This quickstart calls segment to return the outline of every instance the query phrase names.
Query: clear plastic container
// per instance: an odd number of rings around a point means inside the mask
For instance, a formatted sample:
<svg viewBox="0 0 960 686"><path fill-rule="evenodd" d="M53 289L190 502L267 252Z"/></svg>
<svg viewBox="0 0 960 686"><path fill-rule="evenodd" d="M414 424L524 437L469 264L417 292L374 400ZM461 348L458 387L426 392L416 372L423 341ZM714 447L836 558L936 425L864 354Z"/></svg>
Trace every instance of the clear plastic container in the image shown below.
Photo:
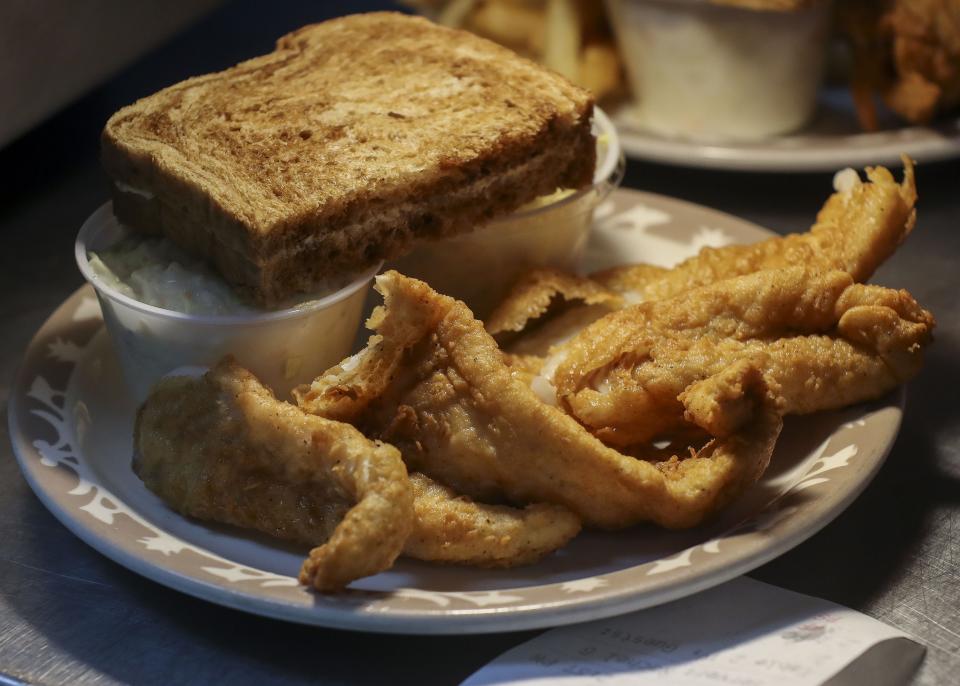
<svg viewBox="0 0 960 686"><path fill-rule="evenodd" d="M436 290L464 301L478 317L486 317L521 274L533 268L551 267L575 271L584 253L592 224L594 210L623 180L625 161L616 130L605 113L595 108L593 125L597 140L597 165L593 184L542 206L520 210L468 233L437 241L422 242L409 254L389 265L402 273L426 281Z"/></svg>
<svg viewBox="0 0 960 686"><path fill-rule="evenodd" d="M146 304L119 292L101 279L90 267L87 253L108 248L129 234L129 230L116 220L109 202L93 213L80 230L75 246L76 260L82 273L95 289L108 333L111 338L130 392L138 403L145 399L153 385L163 376L179 367L210 367L226 354L232 354L283 399L295 385L306 383L350 354L360 322L365 298L373 277L380 270L380 264L367 270L342 289L285 309L252 314L220 316L186 314Z"/></svg>
<svg viewBox="0 0 960 686"><path fill-rule="evenodd" d="M760 139L800 129L812 116L824 69L830 27L831 1L819 0L804 8L789 11L759 10L711 3L707 0L606 0L636 102L634 114L638 123L656 133L707 140L726 139Z"/></svg>

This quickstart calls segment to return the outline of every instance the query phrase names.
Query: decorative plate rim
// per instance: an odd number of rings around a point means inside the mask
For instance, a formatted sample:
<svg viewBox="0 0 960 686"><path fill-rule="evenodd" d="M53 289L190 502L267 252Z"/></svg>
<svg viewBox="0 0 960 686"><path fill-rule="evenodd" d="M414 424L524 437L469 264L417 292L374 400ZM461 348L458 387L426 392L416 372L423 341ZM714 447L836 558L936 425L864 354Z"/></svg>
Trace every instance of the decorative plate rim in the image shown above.
<svg viewBox="0 0 960 686"><path fill-rule="evenodd" d="M960 157L960 117L949 118L928 126L915 125L881 131L831 135L808 128L792 134L756 141L709 141L662 135L643 129L633 114L631 103L626 103L608 113L618 129L621 145L628 157L654 162L695 168L755 172L833 172L845 167L860 168L871 165L899 166L901 154L906 153L918 162L939 162Z"/></svg>

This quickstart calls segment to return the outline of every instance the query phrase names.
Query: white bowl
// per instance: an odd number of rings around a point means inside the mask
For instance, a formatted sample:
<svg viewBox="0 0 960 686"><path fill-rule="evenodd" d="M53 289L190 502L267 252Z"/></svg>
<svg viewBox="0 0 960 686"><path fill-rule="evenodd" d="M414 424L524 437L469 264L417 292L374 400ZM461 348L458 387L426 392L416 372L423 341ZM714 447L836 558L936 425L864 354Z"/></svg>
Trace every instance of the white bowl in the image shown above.
<svg viewBox="0 0 960 686"><path fill-rule="evenodd" d="M464 301L478 317L484 318L502 298L521 274L533 268L548 267L575 271L583 255L592 225L594 209L623 181L625 161L616 130L606 114L595 107L593 125L598 141L597 163L593 184L548 204L520 210L483 226L472 232L436 241L421 242L409 254L389 265L402 273L425 281L438 291Z"/></svg>
<svg viewBox="0 0 960 686"><path fill-rule="evenodd" d="M606 0L636 102L636 120L649 130L660 134L708 140L758 139L791 132L805 125L815 110L817 91L822 79L830 25L831 1L821 0L806 8L793 11L758 10L712 4L704 0Z"/></svg>
<svg viewBox="0 0 960 686"><path fill-rule="evenodd" d="M81 228L75 244L75 257L80 270L96 291L106 326L120 362L129 389L137 403L144 401L152 387L161 377L180 367L210 367L226 354L233 355L281 397L286 397L294 386L308 382L349 355L360 323L364 301L373 277L382 265L368 269L343 288L285 309L227 316L187 314L146 304L119 292L95 273L88 261L88 252L106 249L128 235L131 231L117 221L109 201L91 215Z"/></svg>

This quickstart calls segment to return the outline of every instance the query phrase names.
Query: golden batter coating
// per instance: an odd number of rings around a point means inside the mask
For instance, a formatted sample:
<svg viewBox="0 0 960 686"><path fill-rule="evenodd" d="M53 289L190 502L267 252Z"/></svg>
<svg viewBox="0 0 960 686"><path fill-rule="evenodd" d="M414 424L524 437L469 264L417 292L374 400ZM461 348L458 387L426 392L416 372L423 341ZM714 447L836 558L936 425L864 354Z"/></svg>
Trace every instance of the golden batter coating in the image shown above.
<svg viewBox="0 0 960 686"><path fill-rule="evenodd" d="M558 273L553 270L535 270L521 279L487 321L487 328L513 353L546 355L550 347L569 339L575 333L608 312L630 304L668 298L725 279L770 269L781 269L802 265L821 272L836 270L847 272L855 282L865 282L908 236L915 226L917 194L912 160L904 156L904 180L899 185L886 168L867 168L868 182L857 181L830 196L819 213L816 222L808 232L772 238L755 244L708 248L670 269L647 264L622 265L585 276ZM557 300L565 301L566 308L547 308Z"/></svg>
<svg viewBox="0 0 960 686"><path fill-rule="evenodd" d="M410 477L414 492L414 528L404 548L404 555L423 560L486 567L510 567L532 563L567 544L582 529L579 518L564 507L543 503L529 505L522 509L507 506L479 503L415 471Z"/></svg>
<svg viewBox="0 0 960 686"><path fill-rule="evenodd" d="M169 377L160 382L139 411L136 424L134 469L145 485L183 515L255 529L278 538L315 545L301 568L300 581L322 591L338 591L355 579L388 569L400 553L413 525L413 494L404 465L396 448L369 440L349 425L310 415L291 404L279 401L253 375L228 358L201 378Z"/></svg>
<svg viewBox="0 0 960 686"><path fill-rule="evenodd" d="M904 177L902 183L897 183L890 171L882 167L867 168L868 183L859 182L830 196L818 214L816 222L808 232L772 238L754 244L707 248L664 273L650 269L648 265L618 267L593 275L593 280L630 296L634 302L667 298L716 281L769 269L778 269L802 265L822 271L839 270L849 273L855 282L864 282L896 249L913 229L916 219L915 203L917 198L913 161L904 156Z"/></svg>
<svg viewBox="0 0 960 686"><path fill-rule="evenodd" d="M386 304L370 319L376 333L366 351L295 393L304 410L353 422L367 433L397 445L412 471L420 471L463 494L491 503L502 499L515 504L547 502L565 506L590 526L617 528L648 520L670 528L696 525L753 483L765 468L782 424L761 376L754 373L743 388L754 400L755 412L736 434L712 440L691 456L654 463L632 457L605 446L563 411L542 401L515 371L504 364L502 353L488 333L463 304L433 291L428 285L391 271L376 280Z"/></svg>
<svg viewBox="0 0 960 686"><path fill-rule="evenodd" d="M932 315L920 307L907 292L854 283L843 271L820 274L801 267L766 271L711 284L671 299L642 303L598 320L551 354L560 361L553 376L546 379L556 387L560 404L607 444L622 446L652 440L690 420L692 390L737 363L746 360L763 371L785 414L804 413L837 408L877 397L918 374L935 323ZM737 429L736 413L729 409L712 420L696 422L713 435L724 435Z"/></svg>

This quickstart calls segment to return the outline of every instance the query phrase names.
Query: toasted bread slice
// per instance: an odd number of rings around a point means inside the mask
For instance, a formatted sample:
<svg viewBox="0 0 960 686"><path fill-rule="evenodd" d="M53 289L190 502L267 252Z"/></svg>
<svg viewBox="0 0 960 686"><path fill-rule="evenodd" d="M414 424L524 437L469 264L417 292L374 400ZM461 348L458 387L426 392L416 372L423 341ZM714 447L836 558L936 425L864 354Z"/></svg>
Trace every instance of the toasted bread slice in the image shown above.
<svg viewBox="0 0 960 686"><path fill-rule="evenodd" d="M144 231L162 232L182 247L209 260L229 282L261 304L271 307L296 293L313 291L357 270L407 251L414 240L461 233L560 187L579 188L591 182L595 163L591 96L559 76L484 39L397 13L375 13L351 16L305 27L280 39L274 52L220 72L186 80L119 110L107 123L102 136L102 162L116 184L114 210L121 221Z"/></svg>

